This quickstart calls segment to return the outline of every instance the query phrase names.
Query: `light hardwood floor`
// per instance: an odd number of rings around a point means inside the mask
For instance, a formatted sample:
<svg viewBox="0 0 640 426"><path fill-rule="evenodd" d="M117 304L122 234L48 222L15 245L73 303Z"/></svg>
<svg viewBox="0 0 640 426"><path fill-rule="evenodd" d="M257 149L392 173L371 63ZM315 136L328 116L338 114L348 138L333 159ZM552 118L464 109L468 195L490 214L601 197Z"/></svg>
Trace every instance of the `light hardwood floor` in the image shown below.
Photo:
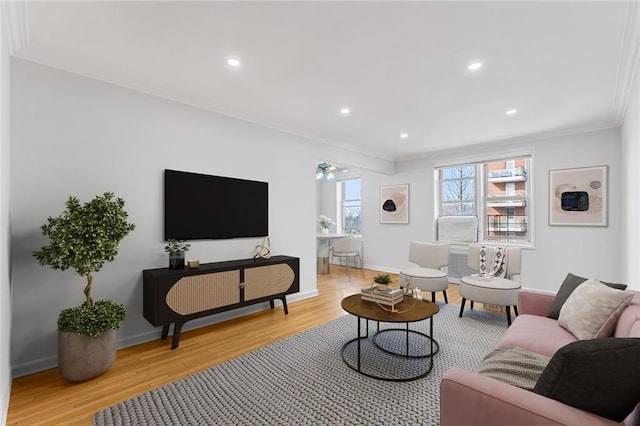
<svg viewBox="0 0 640 426"><path fill-rule="evenodd" d="M157 387L161 386L304 330L317 326L346 314L340 306L340 301L346 296L359 292L361 287L370 284L377 271L352 269L352 281L348 281L345 269L332 265L332 276L322 275L317 276L319 296L295 302L289 304L289 315L283 315L282 306L183 333L178 350L170 350L170 339L165 341L157 340L118 351L116 360L110 370L96 379L80 383L71 383L62 379L55 368L13 380L7 425L51 425L56 424L91 425L93 414L112 405ZM456 285L450 284L448 294L449 304L459 304L461 300ZM443 301L441 292L436 300Z"/></svg>

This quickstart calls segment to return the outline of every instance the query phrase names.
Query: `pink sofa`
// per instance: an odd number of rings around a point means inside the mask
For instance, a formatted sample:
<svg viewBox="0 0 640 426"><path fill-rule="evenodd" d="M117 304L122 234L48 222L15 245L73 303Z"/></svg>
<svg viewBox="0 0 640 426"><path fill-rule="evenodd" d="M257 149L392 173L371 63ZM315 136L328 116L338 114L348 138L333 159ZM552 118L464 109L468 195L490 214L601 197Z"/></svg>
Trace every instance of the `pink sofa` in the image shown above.
<svg viewBox="0 0 640 426"><path fill-rule="evenodd" d="M453 368L446 373L441 382L440 391L440 425L445 426L478 425L621 425L613 421L588 412L564 404L560 402L461 368ZM557 321L546 317L551 307L555 293L524 289L519 293L518 306L520 314L508 329L499 346L517 346L536 353L550 357L561 347L576 340L575 336L558 325ZM636 292L631 304L625 309L619 319L613 337L640 337L640 293ZM623 424L632 426L635 409L625 420Z"/></svg>

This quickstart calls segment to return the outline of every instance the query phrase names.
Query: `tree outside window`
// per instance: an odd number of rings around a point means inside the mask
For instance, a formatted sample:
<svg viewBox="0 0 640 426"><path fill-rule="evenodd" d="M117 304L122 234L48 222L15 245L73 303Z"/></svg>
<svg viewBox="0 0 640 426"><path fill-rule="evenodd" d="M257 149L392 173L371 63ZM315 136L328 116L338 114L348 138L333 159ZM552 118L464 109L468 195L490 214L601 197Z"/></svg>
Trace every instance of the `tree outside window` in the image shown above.
<svg viewBox="0 0 640 426"><path fill-rule="evenodd" d="M440 169L440 183L441 205L440 216L469 215L475 215L476 212L475 165L462 165Z"/></svg>

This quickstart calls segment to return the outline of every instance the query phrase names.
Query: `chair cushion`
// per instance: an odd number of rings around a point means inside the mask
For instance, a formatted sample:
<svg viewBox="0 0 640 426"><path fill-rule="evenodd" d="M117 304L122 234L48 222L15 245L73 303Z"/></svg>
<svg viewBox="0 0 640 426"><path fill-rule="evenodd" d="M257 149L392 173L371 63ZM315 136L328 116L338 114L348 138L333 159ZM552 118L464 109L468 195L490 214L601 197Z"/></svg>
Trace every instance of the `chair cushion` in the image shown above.
<svg viewBox="0 0 640 426"><path fill-rule="evenodd" d="M491 279L482 277L469 276L461 278L459 289L460 295L467 300L489 304L504 306L513 306L517 305L518 294L520 290L520 283L508 279L492 277Z"/></svg>
<svg viewBox="0 0 640 426"><path fill-rule="evenodd" d="M640 399L640 338L603 338L601 339L584 340L571 343L559 349L553 356L534 387L534 392L580 409L620 422L632 411Z"/></svg>
<svg viewBox="0 0 640 426"><path fill-rule="evenodd" d="M447 273L441 270L429 268L416 267L414 268L407 268L400 271L401 274L411 277L422 278L439 278L446 277Z"/></svg>
<svg viewBox="0 0 640 426"><path fill-rule="evenodd" d="M581 284L588 279L569 273L568 273L558 291L547 317L555 319L558 319L561 308L573 291ZM610 287L622 290L624 290L628 287L624 284L620 284L603 282L602 283Z"/></svg>
<svg viewBox="0 0 640 426"><path fill-rule="evenodd" d="M619 317L622 312L628 305L634 297L634 292L613 289L595 280L588 280L575 289L563 306L559 314L558 324L572 333L580 340L607 337L612 335Z"/></svg>

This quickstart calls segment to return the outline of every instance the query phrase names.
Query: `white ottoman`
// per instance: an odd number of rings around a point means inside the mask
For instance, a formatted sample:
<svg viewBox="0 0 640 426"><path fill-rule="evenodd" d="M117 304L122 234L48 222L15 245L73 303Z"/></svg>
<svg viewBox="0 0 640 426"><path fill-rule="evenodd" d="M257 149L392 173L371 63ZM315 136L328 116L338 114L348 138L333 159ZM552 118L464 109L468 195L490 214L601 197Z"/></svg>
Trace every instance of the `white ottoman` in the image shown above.
<svg viewBox="0 0 640 426"><path fill-rule="evenodd" d="M459 291L462 298L461 307L459 316L462 317L465 305L467 299L471 301L471 309L473 309L473 301L493 305L505 306L508 325L511 325L511 314L510 309L513 305L516 317L518 315L517 308L518 295L521 288L520 283L509 279L493 277L494 278L486 278L475 276L467 276L460 279Z"/></svg>
<svg viewBox="0 0 640 426"><path fill-rule="evenodd" d="M435 293L438 291L442 291L444 296L445 303L448 303L446 291L448 287L448 276L446 272L440 270L428 268L416 267L414 268L408 268L400 271L400 283L401 287L406 288L407 284L410 282L412 286L421 290L431 292L433 302L435 303Z"/></svg>

